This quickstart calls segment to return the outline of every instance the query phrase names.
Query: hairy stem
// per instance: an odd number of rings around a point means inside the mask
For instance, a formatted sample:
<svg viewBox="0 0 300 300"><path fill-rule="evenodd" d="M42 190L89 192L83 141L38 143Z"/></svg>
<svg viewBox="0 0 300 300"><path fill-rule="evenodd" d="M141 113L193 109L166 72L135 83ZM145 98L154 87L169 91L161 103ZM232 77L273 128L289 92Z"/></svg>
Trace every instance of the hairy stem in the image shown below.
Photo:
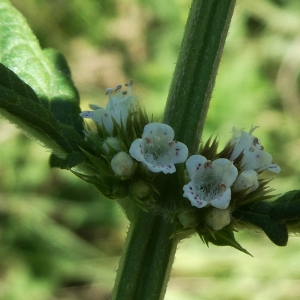
<svg viewBox="0 0 300 300"><path fill-rule="evenodd" d="M163 121L171 126L175 131L176 138L187 145L191 153L195 153L198 148L206 117L219 65L235 4L235 0L212 0L208 1L194 0L192 4L183 39L180 50L179 55L170 89Z"/></svg>
<svg viewBox="0 0 300 300"><path fill-rule="evenodd" d="M135 220L131 222L125 245L120 262L115 286L112 299L128 299L151 300L163 299L170 274L171 268L173 262L178 240L175 238L171 238L174 229L173 224L166 223L161 216L155 216L152 214L141 211L139 215Z"/></svg>
<svg viewBox="0 0 300 300"><path fill-rule="evenodd" d="M198 147L208 109L217 71L235 4L235 0L193 0L172 82L163 121L174 128L176 138L187 145L191 153L195 153ZM113 293L113 299L125 299L152 300L163 299L175 254L178 238L170 238L175 229L174 223L167 222L162 216L140 210L130 209L127 204L125 209L131 221L130 227L120 262L115 287ZM174 186L173 177L169 177L169 182L164 183L160 191L163 202L167 204L182 198L179 194L182 190L180 186ZM163 215L165 208L163 204L161 208Z"/></svg>

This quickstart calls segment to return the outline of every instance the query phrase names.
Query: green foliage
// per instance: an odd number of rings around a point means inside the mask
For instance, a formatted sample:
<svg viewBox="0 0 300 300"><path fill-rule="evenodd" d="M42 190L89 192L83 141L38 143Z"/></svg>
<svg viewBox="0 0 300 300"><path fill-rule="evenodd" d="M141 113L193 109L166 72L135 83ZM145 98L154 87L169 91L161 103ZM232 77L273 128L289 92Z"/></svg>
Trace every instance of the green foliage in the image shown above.
<svg viewBox="0 0 300 300"><path fill-rule="evenodd" d="M266 202L260 201L262 202L256 202L243 206L237 210L233 212L233 216L236 220L252 224L262 229L272 242L279 246L286 246L288 239L288 233L286 225L278 221L272 219L271 211L272 205L270 202Z"/></svg>
<svg viewBox="0 0 300 300"><path fill-rule="evenodd" d="M210 242L211 243L218 246L230 246L234 248L251 256L251 254L238 243L235 239L234 232L233 234L232 228L226 228L226 227L222 229L217 231L204 231L199 228L197 230L198 233L203 242L208 246Z"/></svg>
<svg viewBox="0 0 300 300"><path fill-rule="evenodd" d="M40 104L46 109L52 112L55 118L61 122L72 126L82 135L83 128L81 119L79 116L80 111L79 102L79 96L77 91L73 84L68 66L63 56L56 51L51 49L43 50L41 49L35 36L31 31L22 15L10 5L8 1L5 0L0 2L0 16L1 20L0 27L0 61L7 67L12 70L25 82L33 89L40 100Z"/></svg>
<svg viewBox="0 0 300 300"><path fill-rule="evenodd" d="M4 116L33 138L39 141L59 156L64 157L66 153L76 149L76 144L82 143L82 139L72 128L57 121L49 110L45 109L41 104L37 96L30 86L25 83L20 79L11 71L0 63L0 100L1 114Z"/></svg>
<svg viewBox="0 0 300 300"><path fill-rule="evenodd" d="M286 193L277 199L272 204L270 211L270 217L274 220L278 222L285 222L291 220L300 219L300 191L298 190L293 190L295 191L290 191Z"/></svg>

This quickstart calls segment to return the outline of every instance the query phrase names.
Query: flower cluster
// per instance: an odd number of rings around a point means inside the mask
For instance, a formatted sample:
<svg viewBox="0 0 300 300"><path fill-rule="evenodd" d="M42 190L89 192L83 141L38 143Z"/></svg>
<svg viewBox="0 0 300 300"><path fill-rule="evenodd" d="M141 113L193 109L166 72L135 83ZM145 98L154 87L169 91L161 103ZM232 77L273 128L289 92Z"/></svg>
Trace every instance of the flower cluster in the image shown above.
<svg viewBox="0 0 300 300"><path fill-rule="evenodd" d="M167 124L149 122L147 117L143 114L136 97L132 96L132 81L125 85L129 90L125 92L121 90L122 86L118 85L115 89L107 89L106 94L110 97L105 109L95 105L90 105L91 111L83 111L80 116L91 119L96 123L98 130L97 138L90 131L86 132L87 139L93 142L95 153L87 155L89 159L96 167L101 169L100 174L109 174L98 186L106 191L110 188L110 193L115 197L129 193L131 197L141 203L141 199L151 199L153 190L159 194L152 182L157 173L171 174L176 172L176 164L185 163L186 169L185 178L180 179L179 182L184 182L182 186L183 192L181 196L189 200L184 202L186 208L179 213L178 218L182 224L197 224L197 221L185 218L195 209L208 208L204 220L207 225L214 230L219 230L230 223L231 213L236 201L240 201L240 197L249 197L262 189L262 182L259 178L259 174L266 170L276 173L280 173L280 167L273 162L271 154L265 151L258 138L252 135L256 127L252 127L249 132L233 127L233 136L224 150L217 154L216 139L213 146L208 146L188 158L188 147L181 142L175 140L174 130ZM103 158L109 163L109 168L104 167ZM105 175L97 175L98 180Z"/></svg>
<svg viewBox="0 0 300 300"><path fill-rule="evenodd" d="M244 190L246 195L256 190L259 186L258 174L266 169L276 173L280 173L280 167L272 162L272 156L265 151L258 138L252 135L256 127L251 128L248 134L245 130L238 131L234 126L233 131L233 136L228 145L229 153L226 158L219 158L209 162L204 156L198 155L194 155L189 158L186 163L187 170L191 181L183 187L184 193L184 197L188 198L193 206L200 208L209 204L220 209L226 209L230 203L231 197L231 191L238 192Z"/></svg>

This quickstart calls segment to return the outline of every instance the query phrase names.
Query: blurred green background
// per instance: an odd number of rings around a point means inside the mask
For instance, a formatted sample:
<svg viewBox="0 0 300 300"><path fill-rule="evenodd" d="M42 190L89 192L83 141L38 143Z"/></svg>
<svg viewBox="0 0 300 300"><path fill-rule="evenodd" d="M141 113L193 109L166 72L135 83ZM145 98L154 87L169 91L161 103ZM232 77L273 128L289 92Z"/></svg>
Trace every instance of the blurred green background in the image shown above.
<svg viewBox="0 0 300 300"><path fill-rule="evenodd" d="M17 129L1 119L0 131L0 300L81 300L109 299L128 223L117 204L101 197L93 187L81 181L66 171L49 169L48 162L49 154L40 146L29 140ZM82 109L87 109L89 102L104 106L107 99L104 94L105 88L126 82L131 78L135 80L134 90L149 113L159 120L164 107L182 35L190 4L189 0L87 0L11 0L13 4L23 13L43 47L53 47L64 53L70 65L75 83L81 93ZM203 138L207 139L212 134L219 134L222 146L230 138L232 125L247 129L252 125L261 126L255 133L259 136L268 152L273 154L274 161L282 167L282 171L271 183L278 193L299 188L300 170L300 101L299 97L300 37L300 2L292 0L238 0L220 68ZM166 299L192 300L197 299L287 299L300 299L300 239L291 237L287 247L279 248L262 235L254 232L238 233L236 238L255 258L249 257L231 248L206 247L196 236L179 245Z"/></svg>

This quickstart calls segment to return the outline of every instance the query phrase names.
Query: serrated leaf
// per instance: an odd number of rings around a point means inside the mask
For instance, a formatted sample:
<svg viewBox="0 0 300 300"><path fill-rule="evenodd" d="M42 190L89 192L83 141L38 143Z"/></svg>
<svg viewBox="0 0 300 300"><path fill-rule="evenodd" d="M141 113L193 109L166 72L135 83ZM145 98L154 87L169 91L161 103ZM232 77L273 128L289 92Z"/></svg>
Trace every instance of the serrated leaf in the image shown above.
<svg viewBox="0 0 300 300"><path fill-rule="evenodd" d="M288 239L288 233L286 225L282 223L273 220L270 216L271 204L268 202L257 202L244 206L233 212L233 217L237 220L247 222L252 224L262 229L266 234L272 242L279 246L286 246Z"/></svg>
<svg viewBox="0 0 300 300"><path fill-rule="evenodd" d="M83 127L82 121L79 115L80 111L78 93L73 84L67 64L63 56L54 50L42 50L37 40L22 15L6 0L0 1L0 61L6 66L13 71L34 90L44 108L49 109L59 121L73 126L81 136Z"/></svg>
<svg viewBox="0 0 300 300"><path fill-rule="evenodd" d="M300 190L294 190L286 193L274 201L272 203L270 214L271 218L276 221L283 222L289 220L291 220L300 219Z"/></svg>
<svg viewBox="0 0 300 300"><path fill-rule="evenodd" d="M197 230L200 237L206 244L211 243L218 246L230 246L234 248L251 256L252 256L249 252L240 245L235 239L234 233L231 230L224 228L221 230L215 231L211 231L205 234L204 233Z"/></svg>

